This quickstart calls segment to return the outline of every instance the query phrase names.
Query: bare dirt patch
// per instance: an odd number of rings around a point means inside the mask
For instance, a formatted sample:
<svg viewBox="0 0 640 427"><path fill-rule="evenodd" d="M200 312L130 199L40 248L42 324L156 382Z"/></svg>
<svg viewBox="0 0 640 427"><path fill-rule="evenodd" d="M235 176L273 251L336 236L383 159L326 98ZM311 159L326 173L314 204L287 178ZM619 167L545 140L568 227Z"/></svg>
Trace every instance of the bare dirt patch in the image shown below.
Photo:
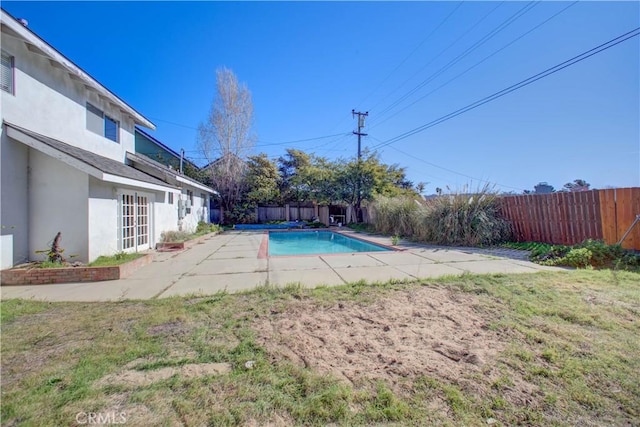
<svg viewBox="0 0 640 427"><path fill-rule="evenodd" d="M495 366L498 354L505 349L507 342L486 326L492 319L489 313L481 309L476 296L458 292L445 288L421 287L392 293L369 305L352 302L341 302L326 308L311 301L298 301L282 312L273 312L266 322L256 322L258 340L275 359L283 357L295 363L336 377L354 384L363 379L382 380L398 392L403 393L403 382L423 376L458 384L463 388L478 393L485 391L500 374ZM533 391L531 384L516 380L509 401L520 402Z"/></svg>
<svg viewBox="0 0 640 427"><path fill-rule="evenodd" d="M184 378L194 378L211 375L218 375L230 372L232 368L230 364L226 363L204 363L200 364L188 364L177 367L167 367L155 370L144 371L128 370L119 373L106 376L95 383L98 386L114 385L127 387L131 388L147 386L159 381L168 379L177 374Z"/></svg>

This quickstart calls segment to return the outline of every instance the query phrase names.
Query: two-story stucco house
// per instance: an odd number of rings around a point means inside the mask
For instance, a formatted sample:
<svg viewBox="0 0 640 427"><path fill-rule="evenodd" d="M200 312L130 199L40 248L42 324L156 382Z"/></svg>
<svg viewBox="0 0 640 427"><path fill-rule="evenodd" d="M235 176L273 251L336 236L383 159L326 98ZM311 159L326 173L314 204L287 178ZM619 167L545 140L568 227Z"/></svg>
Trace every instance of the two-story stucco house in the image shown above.
<svg viewBox="0 0 640 427"><path fill-rule="evenodd" d="M43 257L35 251L46 250L58 231L62 233L62 245L66 256L74 255L81 261L90 261L102 255L109 255L122 251L140 251L154 246L163 231L195 228L199 220L208 221L209 200L215 191L160 164L149 165L146 159L136 155L134 134L136 125L154 130L154 124L2 9L1 14L1 51L0 114L2 126L0 132L0 214L2 241L1 251L2 268Z"/></svg>

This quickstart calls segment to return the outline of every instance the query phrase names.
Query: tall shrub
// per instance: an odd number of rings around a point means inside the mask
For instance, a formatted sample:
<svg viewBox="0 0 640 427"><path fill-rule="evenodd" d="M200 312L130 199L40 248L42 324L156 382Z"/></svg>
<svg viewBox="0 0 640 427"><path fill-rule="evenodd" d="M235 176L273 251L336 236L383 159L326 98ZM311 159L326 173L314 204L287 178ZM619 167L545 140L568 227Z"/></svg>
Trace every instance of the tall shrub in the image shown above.
<svg viewBox="0 0 640 427"><path fill-rule="evenodd" d="M471 246L488 245L509 239L511 234L510 224L499 216L499 197L487 185L471 193L465 188L461 191L437 197L429 200L424 204L408 198L379 198L372 205L375 220L374 227L377 232L388 234L397 234L416 241L448 245L466 245Z"/></svg>
<svg viewBox="0 0 640 427"><path fill-rule="evenodd" d="M422 206L410 197L399 197L391 198L380 196L370 206L374 213L374 227L377 232L390 235L411 236L415 233L415 227L421 215Z"/></svg>

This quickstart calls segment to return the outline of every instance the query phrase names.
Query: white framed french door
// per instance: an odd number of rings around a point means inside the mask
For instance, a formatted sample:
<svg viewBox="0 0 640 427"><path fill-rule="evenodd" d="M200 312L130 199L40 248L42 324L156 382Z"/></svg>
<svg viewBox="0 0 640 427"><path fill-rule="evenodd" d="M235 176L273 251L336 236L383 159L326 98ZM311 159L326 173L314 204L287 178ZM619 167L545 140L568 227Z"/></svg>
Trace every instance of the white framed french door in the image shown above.
<svg viewBox="0 0 640 427"><path fill-rule="evenodd" d="M150 245L150 228L151 220L150 197L148 194L131 191L122 191L119 195L119 227L120 249L125 252L135 252L149 249Z"/></svg>

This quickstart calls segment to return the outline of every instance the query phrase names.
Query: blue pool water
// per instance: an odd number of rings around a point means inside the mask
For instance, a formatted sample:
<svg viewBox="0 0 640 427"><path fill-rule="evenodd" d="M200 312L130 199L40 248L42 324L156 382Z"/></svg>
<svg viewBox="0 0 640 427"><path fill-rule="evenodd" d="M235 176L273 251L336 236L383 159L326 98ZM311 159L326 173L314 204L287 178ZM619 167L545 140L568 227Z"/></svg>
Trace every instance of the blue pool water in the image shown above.
<svg viewBox="0 0 640 427"><path fill-rule="evenodd" d="M305 255L312 254L345 253L383 251L390 251L390 249L329 231L303 231L299 232L269 232L269 256L288 255Z"/></svg>

